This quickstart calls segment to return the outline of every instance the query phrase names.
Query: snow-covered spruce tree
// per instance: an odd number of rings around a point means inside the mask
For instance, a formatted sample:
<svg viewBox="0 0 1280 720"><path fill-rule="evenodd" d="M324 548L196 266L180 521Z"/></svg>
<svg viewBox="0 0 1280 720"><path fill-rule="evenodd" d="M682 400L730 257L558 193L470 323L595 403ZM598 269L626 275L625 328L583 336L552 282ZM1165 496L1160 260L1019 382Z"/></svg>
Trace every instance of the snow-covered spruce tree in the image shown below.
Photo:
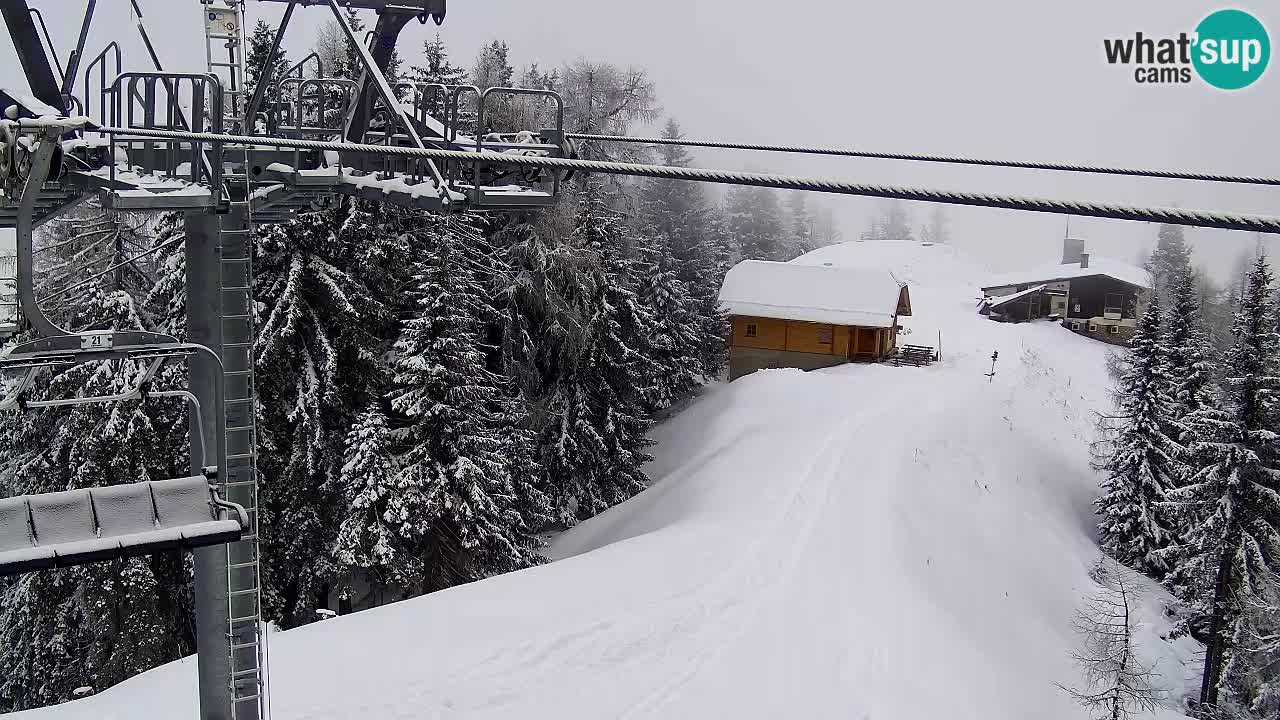
<svg viewBox="0 0 1280 720"><path fill-rule="evenodd" d="M786 260L783 238L783 230L776 194L772 189L735 186L726 193L725 208L727 228L745 259L770 260Z"/></svg>
<svg viewBox="0 0 1280 720"><path fill-rule="evenodd" d="M467 71L463 68L456 66L450 61L447 48L439 32L437 32L433 39L425 41L423 47L424 64L412 66L409 73L415 82L426 83L433 83L454 86L464 84L467 79Z"/></svg>
<svg viewBox="0 0 1280 720"><path fill-rule="evenodd" d="M191 651L189 573L179 552L161 554L25 575L0 582L0 710L22 709L66 700L78 686L102 689ZM33 410L0 418L0 496L35 493L166 478L186 474L185 444L172 437L181 408L158 399L148 404L134 402ZM152 264L142 260L92 279L85 267L101 271L152 245L145 226L137 219L89 210L56 224L39 257L37 293L60 321L75 329L147 328L156 313L139 302L151 283ZM35 399L116 394L137 381L138 365L113 362L77 366L41 380L31 391Z"/></svg>
<svg viewBox="0 0 1280 720"><path fill-rule="evenodd" d="M700 311L707 307L691 295L690 289L678 276L674 250L664 234L645 244L637 265L640 271L637 297L655 324L650 338L655 375L646 385L645 400L650 412L666 409L704 382L703 345L710 342L722 343L722 337L708 337L705 333L706 322Z"/></svg>
<svg viewBox="0 0 1280 720"><path fill-rule="evenodd" d="M843 241L841 230L832 210L824 205L819 205L813 213L815 220L814 236L816 247L822 247L836 244Z"/></svg>
<svg viewBox="0 0 1280 720"><path fill-rule="evenodd" d="M269 90L284 77L290 66L284 46L278 47L271 69L266 68L268 56L277 29L263 20L258 20L248 39L248 52L245 58L245 90L248 95L252 95L258 84L265 78Z"/></svg>
<svg viewBox="0 0 1280 720"><path fill-rule="evenodd" d="M1165 327L1165 345L1171 394L1174 404L1173 421L1180 424L1186 416L1214 403L1214 368L1211 360L1212 350L1202 315L1200 294L1195 274L1188 265L1176 271L1170 277L1169 302Z"/></svg>
<svg viewBox="0 0 1280 720"><path fill-rule="evenodd" d="M662 282L670 289L663 303L668 308L675 297L683 294L692 305L688 309L696 326L694 334L688 337L696 363L690 370L707 377L717 377L725 362L723 349L728 330L726 317L719 308L719 289L729 262L725 235L703 186L692 182L649 179L642 185L639 219L642 234L651 240L654 251L646 261L674 272L674 277L665 279L646 277L648 288L642 291L642 300L652 309L659 322L667 322L666 311L657 307L657 288ZM692 160L684 147L672 145L662 147L661 164L686 168ZM664 137L678 139L683 137L675 120L668 120L663 132ZM685 317L673 318L672 335L686 336ZM683 290L672 285L673 281L681 283Z"/></svg>
<svg viewBox="0 0 1280 720"><path fill-rule="evenodd" d="M492 313L479 277L486 273L481 234L464 219L440 218L433 248L420 265L414 296L418 307L395 344L393 408L407 419L401 440L405 448L396 477L397 496L383 516L400 542L421 564L421 573L412 587L432 591L538 562L536 531L546 523L546 502L536 486L538 474L532 455L532 436L523 426L523 410L507 380L489 370L482 344L488 316Z"/></svg>
<svg viewBox="0 0 1280 720"><path fill-rule="evenodd" d="M370 582L407 589L415 587L421 578L422 564L400 530L403 524L412 521L405 499L414 496L399 485L398 472L384 410L374 401L358 418L346 438L344 461L338 481L346 506L343 519L333 551L335 561L343 573L340 582L350 582L350 574L358 570L366 573Z"/></svg>
<svg viewBox="0 0 1280 720"><path fill-rule="evenodd" d="M950 234L948 218L945 206L940 204L935 204L931 210L928 224L922 227L920 237L922 242L945 244L950 241Z"/></svg>
<svg viewBox="0 0 1280 720"><path fill-rule="evenodd" d="M1188 482L1188 477L1199 469L1191 459L1188 447L1198 441L1187 420L1195 413L1216 406L1215 369L1211 359L1212 349L1202 320L1200 298L1193 270L1187 267L1175 272L1169 290L1170 305L1166 311L1164 343L1170 405L1162 424L1166 435L1177 440L1179 444L1177 471L1171 478L1171 487L1180 487ZM1200 519L1191 505L1170 500L1163 505L1170 523L1171 539L1168 545L1158 552L1159 566L1173 570L1185 564L1187 548L1185 538ZM1176 571L1165 575L1163 579L1177 593L1176 585L1182 582Z"/></svg>
<svg viewBox="0 0 1280 720"><path fill-rule="evenodd" d="M365 250L388 238L383 225L364 203L350 201L330 210L302 214L289 223L266 228L255 245L255 288L261 316L254 350L260 418L259 440L264 556L264 610L288 626L313 620L313 612L335 571L329 551L336 536L343 506L337 482L343 462L343 441L357 414L386 387L385 338L393 333L392 318L363 281L347 269L357 265Z"/></svg>
<svg viewBox="0 0 1280 720"><path fill-rule="evenodd" d="M1151 253L1150 268L1155 291L1164 305L1169 306L1173 287L1183 273L1191 271L1190 250L1186 245L1183 228L1178 225L1163 224L1159 227L1156 249Z"/></svg>
<svg viewBox="0 0 1280 720"><path fill-rule="evenodd" d="M543 399L554 391L563 375L576 363L586 343L586 319L589 313L590 293L589 256L579 248L562 240L572 232L571 219L562 208L536 214L509 212L492 237L507 273L494 279L492 291L501 314L502 368L532 405L533 427L540 428L549 420L540 406Z"/></svg>
<svg viewBox="0 0 1280 720"><path fill-rule="evenodd" d="M1159 340L1161 312L1158 300L1154 297L1147 307L1129 344L1130 352L1120 359L1121 370L1115 395L1121 422L1112 453L1105 463L1101 497L1095 502L1100 519L1098 527L1101 545L1107 553L1123 564L1148 574L1163 576L1169 569L1163 565L1160 554L1175 537L1164 503L1178 473L1179 445L1165 432L1165 419L1172 413L1172 402L1168 396L1168 367Z"/></svg>
<svg viewBox="0 0 1280 720"><path fill-rule="evenodd" d="M528 403L544 491L550 500L554 520L568 526L632 495L643 487L647 421L644 396L655 373L649 342L652 320L633 293L636 282L633 262L622 253L626 229L617 213L609 208L595 177L589 178L572 214L565 209L547 212L536 220L513 215L495 236L509 272L496 292L504 315L503 356L508 375L515 379Z"/></svg>
<svg viewBox="0 0 1280 720"><path fill-rule="evenodd" d="M805 193L796 191L788 194L788 204L790 228L790 236L786 254L788 259L800 256L816 248L813 241L813 224L806 205Z"/></svg>
<svg viewBox="0 0 1280 720"><path fill-rule="evenodd" d="M1173 495L1197 521L1187 532L1185 558L1171 582L1187 601L1205 608L1212 617L1203 684L1207 704L1216 705L1220 696L1225 705L1246 707L1253 699L1246 680L1250 673L1252 638L1261 609L1277 607L1276 573L1280 568L1280 460L1275 430L1280 424L1277 391L1280 387L1280 337L1277 333L1271 273L1264 257L1259 257L1249 274L1233 327L1235 345L1223 360L1222 407L1204 407L1185 418L1192 441L1189 448L1197 471Z"/></svg>
<svg viewBox="0 0 1280 720"><path fill-rule="evenodd" d="M650 340L656 323L635 296L635 265L625 254L625 226L619 215L608 207L600 181L590 176L579 199L573 241L593 258L586 345L565 380L553 396L555 424L542 461L558 495L555 508L565 522L592 516L632 496L646 486L643 464L651 458L644 450L650 443L646 436L650 424L644 402L647 385L660 369L654 362L655 352Z"/></svg>
<svg viewBox="0 0 1280 720"><path fill-rule="evenodd" d="M862 241L915 241L911 226L911 219L909 209L903 201L894 199L884 201L879 214L873 221L870 229L862 234Z"/></svg>

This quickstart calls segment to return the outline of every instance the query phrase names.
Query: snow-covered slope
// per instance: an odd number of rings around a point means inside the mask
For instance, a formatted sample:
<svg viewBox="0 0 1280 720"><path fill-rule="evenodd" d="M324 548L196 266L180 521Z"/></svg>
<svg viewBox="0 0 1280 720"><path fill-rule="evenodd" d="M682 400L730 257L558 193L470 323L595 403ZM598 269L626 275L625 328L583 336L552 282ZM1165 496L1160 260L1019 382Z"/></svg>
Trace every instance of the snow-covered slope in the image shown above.
<svg viewBox="0 0 1280 720"><path fill-rule="evenodd" d="M273 717L277 720L407 720L411 718L706 718L1081 719L1087 716L1054 684L1079 682L1068 654L1079 642L1070 625L1075 606L1095 589L1086 572L1097 557L1090 506L1097 485L1087 454L1094 410L1106 407L1105 347L1049 324L1011 325L990 322L974 313L972 270L951 248L852 243L825 250L828 263L875 256L913 285L913 342L928 342L941 329L945 359L931 368L848 366L813 372L767 370L714 389L658 429L650 490L559 537L549 550L555 563L280 634L272 638ZM165 666L83 701L16 716L28 720L165 720L196 717L194 661ZM1194 672L1195 643L1162 641L1161 595L1153 590L1143 608L1142 654L1177 698ZM993 349L1001 353L994 378L986 378Z"/></svg>
<svg viewBox="0 0 1280 720"><path fill-rule="evenodd" d="M951 245L893 241L873 242L855 242L836 244L816 249L791 261L797 264L817 265L829 263L833 265L890 271L901 281L916 286L939 287L972 286L969 292L976 292L981 280L989 275L987 269L971 260Z"/></svg>

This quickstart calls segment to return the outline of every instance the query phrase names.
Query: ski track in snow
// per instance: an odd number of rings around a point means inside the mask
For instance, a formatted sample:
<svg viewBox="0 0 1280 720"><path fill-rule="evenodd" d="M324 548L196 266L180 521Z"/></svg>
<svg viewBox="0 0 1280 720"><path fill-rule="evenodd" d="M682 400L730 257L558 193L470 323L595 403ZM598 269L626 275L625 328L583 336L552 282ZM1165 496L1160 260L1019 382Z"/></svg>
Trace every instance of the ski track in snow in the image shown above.
<svg viewBox="0 0 1280 720"><path fill-rule="evenodd" d="M1079 643L1070 626L1073 611L1094 588L1086 572L1097 557L1090 506L1098 479L1087 463L1094 410L1106 407L1105 347L1048 324L1005 325L975 315L973 278L981 274L949 248L893 243L849 243L816 251L810 260L893 270L911 282L914 316L902 341L932 344L942 328L944 359L928 368L852 365L805 373L793 370L765 371L709 390L658 428L649 490L555 538L547 552L553 563L272 636L273 720L443 720L733 717L875 720L1082 720L1088 715L1053 684L1080 684L1068 655ZM191 658L149 672L90 698L10 717L24 720L195 720L195 665ZM1143 609L1140 655L1154 664L1174 698L1194 683L1199 646L1187 638L1168 643L1160 590L1152 588ZM993 348L1001 352L995 378L986 378Z"/></svg>

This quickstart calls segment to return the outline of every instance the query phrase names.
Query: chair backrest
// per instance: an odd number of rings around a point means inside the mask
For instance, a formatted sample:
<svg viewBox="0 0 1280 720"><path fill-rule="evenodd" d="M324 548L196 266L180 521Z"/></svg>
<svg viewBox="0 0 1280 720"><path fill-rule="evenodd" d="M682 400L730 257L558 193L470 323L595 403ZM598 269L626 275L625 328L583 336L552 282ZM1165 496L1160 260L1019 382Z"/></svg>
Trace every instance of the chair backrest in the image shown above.
<svg viewBox="0 0 1280 720"><path fill-rule="evenodd" d="M152 498L151 483L141 482L121 485L94 488L91 490L98 521L102 536L114 536L146 532L157 529L154 502Z"/></svg>
<svg viewBox="0 0 1280 720"><path fill-rule="evenodd" d="M32 525L37 543L44 546L68 542L75 542L97 537L97 531L90 492L86 490L67 491L28 496L26 501L30 504Z"/></svg>
<svg viewBox="0 0 1280 720"><path fill-rule="evenodd" d="M33 546L28 505L25 497L10 498L0 499L0 552L10 550L27 549Z"/></svg>
<svg viewBox="0 0 1280 720"><path fill-rule="evenodd" d="M210 502L211 492L208 480L200 476L150 482L155 503L156 513L160 528L171 528L213 521L218 519Z"/></svg>

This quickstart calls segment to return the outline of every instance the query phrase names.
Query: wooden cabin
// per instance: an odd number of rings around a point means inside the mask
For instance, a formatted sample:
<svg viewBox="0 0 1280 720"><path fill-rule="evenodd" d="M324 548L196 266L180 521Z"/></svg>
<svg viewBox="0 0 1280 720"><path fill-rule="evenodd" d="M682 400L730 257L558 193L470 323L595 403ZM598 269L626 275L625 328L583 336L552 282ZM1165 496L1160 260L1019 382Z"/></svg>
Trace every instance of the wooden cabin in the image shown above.
<svg viewBox="0 0 1280 720"><path fill-rule="evenodd" d="M720 295L721 308L730 315L732 330L729 340L730 381L763 368L817 369L854 361L880 361L897 349L898 317L912 315L908 288L895 280L890 273L855 268L745 260L731 269L726 276Z"/></svg>

